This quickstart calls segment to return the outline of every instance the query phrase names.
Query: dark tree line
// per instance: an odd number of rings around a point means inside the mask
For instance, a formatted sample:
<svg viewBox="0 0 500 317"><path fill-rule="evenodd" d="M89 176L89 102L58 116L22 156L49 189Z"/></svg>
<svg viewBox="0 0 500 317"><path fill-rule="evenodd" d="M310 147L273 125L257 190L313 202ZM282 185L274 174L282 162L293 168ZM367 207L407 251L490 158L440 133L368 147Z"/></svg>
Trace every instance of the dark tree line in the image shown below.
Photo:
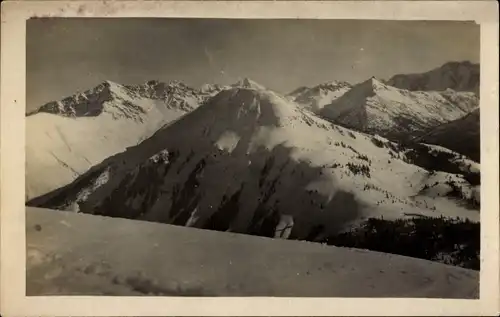
<svg viewBox="0 0 500 317"><path fill-rule="evenodd" d="M328 237L325 242L330 245L364 249L425 259L476 270L480 269L480 224L472 221L447 218L418 217L409 219L388 220L371 218L360 227L347 232Z"/></svg>

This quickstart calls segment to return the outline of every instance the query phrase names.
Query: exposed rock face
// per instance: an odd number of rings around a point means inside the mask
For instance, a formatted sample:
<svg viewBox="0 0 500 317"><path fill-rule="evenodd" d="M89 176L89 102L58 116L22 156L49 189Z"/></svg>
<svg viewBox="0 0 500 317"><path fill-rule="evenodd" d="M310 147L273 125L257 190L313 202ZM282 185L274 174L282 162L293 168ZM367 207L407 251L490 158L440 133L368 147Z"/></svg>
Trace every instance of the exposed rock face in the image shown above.
<svg viewBox="0 0 500 317"><path fill-rule="evenodd" d="M476 162L480 162L480 113L478 108L469 114L461 118L439 126L435 128L431 129L422 136L415 139L415 141L420 142L439 145L471 158Z"/></svg>

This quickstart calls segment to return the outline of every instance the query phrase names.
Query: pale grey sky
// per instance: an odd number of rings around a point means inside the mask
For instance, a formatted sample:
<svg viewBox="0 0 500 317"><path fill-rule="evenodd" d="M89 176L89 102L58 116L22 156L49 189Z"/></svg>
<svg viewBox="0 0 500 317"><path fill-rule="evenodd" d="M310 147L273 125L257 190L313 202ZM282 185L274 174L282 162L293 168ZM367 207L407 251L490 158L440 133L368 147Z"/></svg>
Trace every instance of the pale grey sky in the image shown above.
<svg viewBox="0 0 500 317"><path fill-rule="evenodd" d="M464 61L479 62L479 26L471 22L335 20L295 20L177 19L50 18L28 20L27 25L27 109L32 110L46 103L93 87L106 79L124 84L138 84L153 79L162 81L179 80L194 87L207 83L230 84L242 77L248 77L279 92L287 93L300 86L312 86L326 81L341 80L356 83L373 76L386 79L397 73L424 72L450 61Z"/></svg>

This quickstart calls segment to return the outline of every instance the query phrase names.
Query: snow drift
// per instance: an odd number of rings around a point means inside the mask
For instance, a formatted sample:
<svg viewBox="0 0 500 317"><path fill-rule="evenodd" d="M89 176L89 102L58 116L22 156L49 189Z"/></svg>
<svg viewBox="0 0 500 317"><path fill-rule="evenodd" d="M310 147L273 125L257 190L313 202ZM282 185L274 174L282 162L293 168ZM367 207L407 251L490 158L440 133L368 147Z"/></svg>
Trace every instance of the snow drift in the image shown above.
<svg viewBox="0 0 500 317"><path fill-rule="evenodd" d="M27 296L75 295L142 296L245 296L374 297L466 298L477 299L479 295L479 272L417 259L361 250L334 247L313 243L272 239L199 230L131 220L117 219L33 208L27 208L26 219L27 257L27 273L26 284Z"/></svg>

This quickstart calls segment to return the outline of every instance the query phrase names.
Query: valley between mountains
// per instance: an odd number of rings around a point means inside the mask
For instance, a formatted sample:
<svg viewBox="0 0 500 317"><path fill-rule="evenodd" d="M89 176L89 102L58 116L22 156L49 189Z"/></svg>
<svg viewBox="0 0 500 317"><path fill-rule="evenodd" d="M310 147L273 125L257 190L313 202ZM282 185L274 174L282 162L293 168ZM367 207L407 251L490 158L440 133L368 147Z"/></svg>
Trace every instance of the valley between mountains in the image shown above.
<svg viewBox="0 0 500 317"><path fill-rule="evenodd" d="M423 74L398 75L388 80L372 78L357 84L335 81L312 87L301 87L288 94L281 94L247 78L228 86L208 85L196 90L179 82L163 83L154 80L134 87L106 81L90 90L43 106L26 116L26 205L106 217L123 218L180 226L290 240L301 240L411 256L477 270L479 266L480 176L478 64L452 62Z"/></svg>

